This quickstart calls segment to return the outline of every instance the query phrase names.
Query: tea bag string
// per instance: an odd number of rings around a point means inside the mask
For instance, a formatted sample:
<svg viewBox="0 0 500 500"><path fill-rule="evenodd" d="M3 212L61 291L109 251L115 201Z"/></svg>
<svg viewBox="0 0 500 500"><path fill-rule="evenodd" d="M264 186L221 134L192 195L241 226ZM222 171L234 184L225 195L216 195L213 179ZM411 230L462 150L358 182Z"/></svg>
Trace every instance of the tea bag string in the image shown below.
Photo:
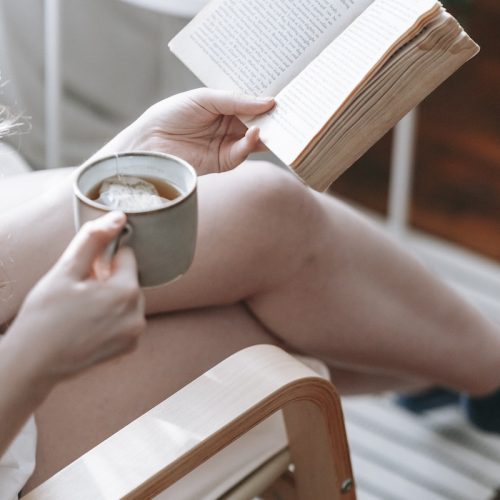
<svg viewBox="0 0 500 500"><path fill-rule="evenodd" d="M119 164L118 160L119 156L118 153L116 153L114 154L115 158L115 174L118 180L121 181L121 175L119 169Z"/></svg>

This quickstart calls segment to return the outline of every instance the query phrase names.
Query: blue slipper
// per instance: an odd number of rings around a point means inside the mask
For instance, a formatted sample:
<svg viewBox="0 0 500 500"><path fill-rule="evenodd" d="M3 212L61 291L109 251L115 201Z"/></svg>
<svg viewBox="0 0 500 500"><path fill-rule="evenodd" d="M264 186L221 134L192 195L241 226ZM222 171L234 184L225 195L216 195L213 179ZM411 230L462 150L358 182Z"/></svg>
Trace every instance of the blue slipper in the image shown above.
<svg viewBox="0 0 500 500"><path fill-rule="evenodd" d="M463 396L461 399L462 406L470 422L479 429L484 431L491 432L500 433L500 389L490 395L482 397L474 397Z"/></svg>
<svg viewBox="0 0 500 500"><path fill-rule="evenodd" d="M398 395L396 399L396 403L407 410L417 414L421 414L431 410L445 406L456 404L459 404L460 400L460 394L452 390L440 387L434 387L430 389L416 393Z"/></svg>

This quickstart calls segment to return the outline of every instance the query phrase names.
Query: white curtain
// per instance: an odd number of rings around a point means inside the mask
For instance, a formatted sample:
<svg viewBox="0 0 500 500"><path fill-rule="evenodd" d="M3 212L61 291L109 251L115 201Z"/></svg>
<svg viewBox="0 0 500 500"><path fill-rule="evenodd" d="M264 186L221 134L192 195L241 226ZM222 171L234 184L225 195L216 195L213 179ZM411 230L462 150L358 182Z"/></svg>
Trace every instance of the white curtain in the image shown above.
<svg viewBox="0 0 500 500"><path fill-rule="evenodd" d="M84 160L117 132L145 110L150 104L167 96L200 85L193 75L170 54L166 43L187 23L188 19L171 13L194 14L203 0L173 0L158 2L151 0L128 2L121 0L63 0L62 5L62 66L64 93L62 104L62 159L64 165L75 165ZM2 49L0 53L0 68L11 81L7 86L10 90L4 97L11 105L31 118L32 129L30 133L14 139L21 152L35 168L43 168L45 155L44 105L43 0L1 0L0 38ZM170 14L152 11L153 3L168 3L172 9Z"/></svg>

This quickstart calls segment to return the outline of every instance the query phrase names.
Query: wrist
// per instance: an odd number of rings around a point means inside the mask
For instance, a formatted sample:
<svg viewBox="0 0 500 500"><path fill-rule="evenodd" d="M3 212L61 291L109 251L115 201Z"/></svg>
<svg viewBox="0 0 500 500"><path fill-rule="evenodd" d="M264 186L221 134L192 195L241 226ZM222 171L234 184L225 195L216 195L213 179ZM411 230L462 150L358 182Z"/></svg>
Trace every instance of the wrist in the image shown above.
<svg viewBox="0 0 500 500"><path fill-rule="evenodd" d="M56 384L48 368L37 355L37 350L30 346L23 346L12 330L12 326L7 333L0 341L0 358L7 377L10 382L9 385L21 394L26 396L36 406L42 403Z"/></svg>
<svg viewBox="0 0 500 500"><path fill-rule="evenodd" d="M124 129L106 144L89 159L86 163L88 163L107 156L118 153L123 153L138 150L144 150L145 146L144 145L148 136L147 131L147 124L141 115L141 117Z"/></svg>

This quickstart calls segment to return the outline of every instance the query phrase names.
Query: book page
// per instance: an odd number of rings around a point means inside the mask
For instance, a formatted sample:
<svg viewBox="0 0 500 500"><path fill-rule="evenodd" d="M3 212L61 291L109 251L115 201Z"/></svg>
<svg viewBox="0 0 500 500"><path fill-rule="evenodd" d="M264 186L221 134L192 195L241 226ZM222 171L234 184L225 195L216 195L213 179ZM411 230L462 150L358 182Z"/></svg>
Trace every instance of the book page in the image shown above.
<svg viewBox="0 0 500 500"><path fill-rule="evenodd" d="M236 91L251 95L275 95L298 74L336 37L375 0L213 0L194 20L171 41L170 48L191 70L195 75L209 87Z"/></svg>
<svg viewBox="0 0 500 500"><path fill-rule="evenodd" d="M376 0L298 76L277 95L277 107L262 117L246 122L249 126L253 125L261 127L261 140L288 166L294 162L326 125L373 70L382 64L399 44L404 36L413 29L422 30L418 22L428 17L430 13L439 11L440 5L434 0Z"/></svg>
<svg viewBox="0 0 500 500"><path fill-rule="evenodd" d="M399 121L405 114L416 106L439 85L479 51L479 47L469 37L454 18L443 10L413 39L394 54L374 76L369 85L365 86L349 104L349 106L315 145L313 154L308 154L293 170L315 189L323 191Z"/></svg>

